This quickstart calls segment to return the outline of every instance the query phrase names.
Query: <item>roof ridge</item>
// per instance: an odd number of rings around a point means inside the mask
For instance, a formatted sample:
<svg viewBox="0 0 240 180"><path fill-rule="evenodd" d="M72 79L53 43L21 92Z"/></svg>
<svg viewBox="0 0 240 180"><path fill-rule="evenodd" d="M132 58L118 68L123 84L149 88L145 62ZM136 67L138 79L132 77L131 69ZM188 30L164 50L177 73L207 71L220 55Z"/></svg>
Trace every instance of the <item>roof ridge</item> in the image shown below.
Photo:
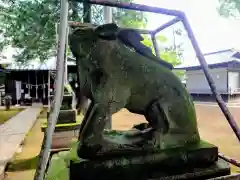
<svg viewBox="0 0 240 180"><path fill-rule="evenodd" d="M203 56L215 54L222 53L229 51L235 51L234 48L230 48L230 49L221 50L207 53L202 54L205 55Z"/></svg>

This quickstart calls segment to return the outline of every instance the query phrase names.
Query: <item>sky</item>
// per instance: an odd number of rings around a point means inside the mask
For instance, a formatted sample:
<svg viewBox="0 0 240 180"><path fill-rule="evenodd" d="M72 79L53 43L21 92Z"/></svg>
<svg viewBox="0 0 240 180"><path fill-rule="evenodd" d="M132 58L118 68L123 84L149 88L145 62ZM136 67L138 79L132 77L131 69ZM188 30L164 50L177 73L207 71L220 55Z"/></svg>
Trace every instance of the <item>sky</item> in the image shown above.
<svg viewBox="0 0 240 180"><path fill-rule="evenodd" d="M202 52L205 53L212 52L225 49L234 48L240 48L240 19L236 20L232 20L227 18L222 17L217 13L218 0L135 0L136 3L154 6L171 9L181 10L185 13L188 19ZM148 28L155 28L160 25L168 19L170 19L173 17L167 17L167 19L161 15L152 14L148 16ZM184 63L189 64L194 59L195 55L189 41L185 38L183 41L185 42L184 48L185 50L184 57Z"/></svg>

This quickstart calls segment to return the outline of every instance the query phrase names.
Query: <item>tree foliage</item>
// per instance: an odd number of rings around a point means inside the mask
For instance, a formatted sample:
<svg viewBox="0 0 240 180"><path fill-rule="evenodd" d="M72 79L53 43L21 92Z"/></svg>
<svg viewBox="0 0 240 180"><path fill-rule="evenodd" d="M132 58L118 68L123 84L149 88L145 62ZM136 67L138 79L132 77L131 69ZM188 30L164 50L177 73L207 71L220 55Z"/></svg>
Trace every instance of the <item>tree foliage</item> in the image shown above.
<svg viewBox="0 0 240 180"><path fill-rule="evenodd" d="M240 15L240 0L219 0L220 5L218 9L219 13L220 13L220 15L227 17L236 17L234 18L238 17L239 19Z"/></svg>
<svg viewBox="0 0 240 180"><path fill-rule="evenodd" d="M16 58L17 61L26 61L38 58L41 60L43 60L47 58L55 52L53 46L55 43L55 23L59 16L59 7L56 6L57 1L52 0L46 1L49 3L45 3L44 1L32 1L28 0L24 1L16 1L10 4L6 11L6 12L12 16L5 16L0 24L3 30L2 34L4 38L1 44L1 48L11 44L12 47L21 49L21 52Z"/></svg>
<svg viewBox="0 0 240 180"><path fill-rule="evenodd" d="M174 66L180 64L181 64L182 52L183 51L181 47L183 45L181 44L169 46L169 45L164 46L168 41L168 40L165 36L159 35L157 37L156 35L157 47L158 49L160 54L160 58L174 65ZM153 53L155 54L155 52L151 38L145 35L143 43L147 46L151 48ZM161 44L163 46L158 46Z"/></svg>
<svg viewBox="0 0 240 180"><path fill-rule="evenodd" d="M50 57L56 55L56 30L55 26L58 21L59 23L60 11L60 0L55 0L0 0L0 5L3 4L6 6L0 6L1 10L5 15L1 16L0 26L2 39L0 39L0 52L5 47L9 45L21 51L15 58L17 62L28 62L29 60L38 59L43 62ZM147 23L147 18L142 12L113 8L113 21L122 27L146 28ZM170 62L175 65L179 63L178 50L180 48L171 46L160 50L162 59ZM70 16L70 20L77 21L82 21L85 14L83 14L83 5L79 3L73 2L70 5L69 12L72 12ZM92 5L91 11L92 17L92 23L97 24L104 24L103 11L103 6L96 5ZM144 43L150 47L153 48L150 38L145 38ZM163 36L157 36L159 43L163 43L168 40ZM133 0L123 0L126 2L130 2Z"/></svg>
<svg viewBox="0 0 240 180"><path fill-rule="evenodd" d="M56 35L55 26L56 22L59 22L60 12L60 1L56 0L18 0L14 1L7 1L3 2L9 6L3 12L12 15L10 16L4 16L1 21L0 26L2 30L1 33L3 37L0 43L1 50L8 45L11 45L12 47L21 49L21 53L16 57L16 60L21 62L30 60L35 59L39 59L43 61L56 53ZM113 14L114 20L117 24L128 26L143 27L145 26L147 22L141 12L121 10L114 10ZM103 24L103 9L101 6L93 5L92 11L92 15L93 23L99 24ZM83 14L83 9L82 4L74 3L74 13L70 19L73 20L78 21L82 20ZM72 10L73 5L69 6Z"/></svg>

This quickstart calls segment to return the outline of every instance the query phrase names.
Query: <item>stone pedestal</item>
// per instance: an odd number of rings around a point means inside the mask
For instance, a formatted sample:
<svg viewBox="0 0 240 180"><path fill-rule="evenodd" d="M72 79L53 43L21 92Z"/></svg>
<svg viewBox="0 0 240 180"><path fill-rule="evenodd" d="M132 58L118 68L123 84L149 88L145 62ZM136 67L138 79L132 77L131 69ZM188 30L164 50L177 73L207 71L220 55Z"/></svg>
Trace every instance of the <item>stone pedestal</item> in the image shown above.
<svg viewBox="0 0 240 180"><path fill-rule="evenodd" d="M63 98L62 102L62 106L61 106L60 110L68 110L73 108L72 105L73 98L72 95L64 95Z"/></svg>
<svg viewBox="0 0 240 180"><path fill-rule="evenodd" d="M203 141L201 143L193 145L183 148L177 148L165 150L154 153L149 153L145 155L137 156L128 156L120 157L112 159L107 159L91 160L81 159L77 162L71 161L70 164L70 180L75 180L79 179L84 180L98 180L102 179L106 180L115 179L134 180L163 179L204 179L226 175L230 174L230 169L227 163L218 158L218 149L217 147Z"/></svg>
<svg viewBox="0 0 240 180"><path fill-rule="evenodd" d="M76 118L77 114L75 109L73 109L73 96L70 94L64 94L61 107L60 108L59 116L58 117L57 124L63 124L76 123ZM51 101L53 100L53 96L51 96ZM47 119L49 115L49 111L47 114Z"/></svg>
<svg viewBox="0 0 240 180"><path fill-rule="evenodd" d="M77 141L78 137L79 131L78 129L74 130L69 130L54 132L53 137L52 136L53 141L51 147L52 150L61 149L70 148L70 147L72 140L76 139Z"/></svg>
<svg viewBox="0 0 240 180"><path fill-rule="evenodd" d="M70 146L72 139L77 139L80 126L80 122L77 122L77 113L74 104L74 97L75 97L71 90L71 88L69 85L65 85L64 89L64 93L62 103L59 114L56 127L52 138L53 139L52 144L51 146L52 150L66 149L70 148ZM44 130L48 127L47 126L43 126L45 127L42 127L42 131L46 131ZM49 115L49 112L47 112L47 119ZM51 96L51 100L53 100L53 96Z"/></svg>
<svg viewBox="0 0 240 180"><path fill-rule="evenodd" d="M78 139L79 132L80 126L82 124L78 123L74 123L76 124L70 124L66 126L61 126L61 124L56 126L55 129L52 139L51 149L53 150L62 149L69 149L71 144L71 141L74 139ZM42 131L45 132L45 129L48 127L42 127Z"/></svg>
<svg viewBox="0 0 240 180"><path fill-rule="evenodd" d="M72 106L72 104L73 98L71 94L64 94L63 97L62 104L60 108L60 110L66 110L74 108ZM53 101L54 96L52 94L50 97L51 102L52 101Z"/></svg>
<svg viewBox="0 0 240 180"><path fill-rule="evenodd" d="M70 164L70 180L76 180L80 179L85 180L110 180L114 179L129 180L194 180L201 180L219 177L229 175L230 171L229 164L225 161L221 159L220 159L213 164L206 167L198 168L190 167L182 168L182 170L175 169L175 167L169 168L169 170L167 171L162 170L162 166L155 167L155 172L150 172L145 169L140 172L140 171L136 172L136 171L132 172L124 173L121 171L112 173L108 173L106 174L103 172L98 171L98 173L95 171L90 174L83 173L80 174L80 172L77 167L72 164ZM78 169L73 169L76 168Z"/></svg>
<svg viewBox="0 0 240 180"><path fill-rule="evenodd" d="M62 121L58 119L57 125L56 125L52 139L53 139L51 147L52 150L61 149L70 148L71 141L78 138L79 131L81 123L81 119L77 121L76 120L76 116L75 117L76 112L74 109L74 117L72 114L72 119L74 119L75 121L71 121L72 120L68 118L70 117L67 117L63 119L65 121ZM47 125L46 126L42 126L42 129L41 127L42 132L45 132ZM71 120L70 121L66 121L69 120Z"/></svg>
<svg viewBox="0 0 240 180"><path fill-rule="evenodd" d="M57 124L65 124L72 123L76 123L76 117L77 113L76 115L76 110L72 109L68 110L60 110L57 122ZM47 119L49 115L49 112L47 112Z"/></svg>

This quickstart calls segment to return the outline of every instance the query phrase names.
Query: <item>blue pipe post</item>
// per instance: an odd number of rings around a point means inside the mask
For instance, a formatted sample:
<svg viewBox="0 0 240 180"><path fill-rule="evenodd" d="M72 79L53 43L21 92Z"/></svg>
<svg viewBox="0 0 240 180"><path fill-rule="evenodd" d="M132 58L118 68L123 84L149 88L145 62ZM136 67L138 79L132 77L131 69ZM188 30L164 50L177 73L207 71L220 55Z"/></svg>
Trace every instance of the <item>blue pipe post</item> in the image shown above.
<svg viewBox="0 0 240 180"><path fill-rule="evenodd" d="M240 141L240 130L237 124L226 105L221 96L217 90L216 86L212 77L208 70L208 65L206 61L202 52L201 51L193 32L189 23L187 19L185 14L184 13L181 15L181 19L184 26L188 34L190 40L195 51L200 64L202 68L209 85L214 96L219 106L227 120L235 134L239 141Z"/></svg>
<svg viewBox="0 0 240 180"><path fill-rule="evenodd" d="M34 176L34 180L43 180L45 176L46 167L49 160L50 153L52 141L52 137L54 132L57 121L58 116L60 111L60 107L62 103L63 92L63 88L65 71L65 67L66 61L65 56L66 36L68 25L68 8L69 4L68 0L61 0L60 26L59 41L58 40L59 43L57 55L57 67L55 83L56 88L55 89L55 93L53 102L53 106L51 107L50 112L48 119L48 124L44 137L39 157L39 160L35 175Z"/></svg>

